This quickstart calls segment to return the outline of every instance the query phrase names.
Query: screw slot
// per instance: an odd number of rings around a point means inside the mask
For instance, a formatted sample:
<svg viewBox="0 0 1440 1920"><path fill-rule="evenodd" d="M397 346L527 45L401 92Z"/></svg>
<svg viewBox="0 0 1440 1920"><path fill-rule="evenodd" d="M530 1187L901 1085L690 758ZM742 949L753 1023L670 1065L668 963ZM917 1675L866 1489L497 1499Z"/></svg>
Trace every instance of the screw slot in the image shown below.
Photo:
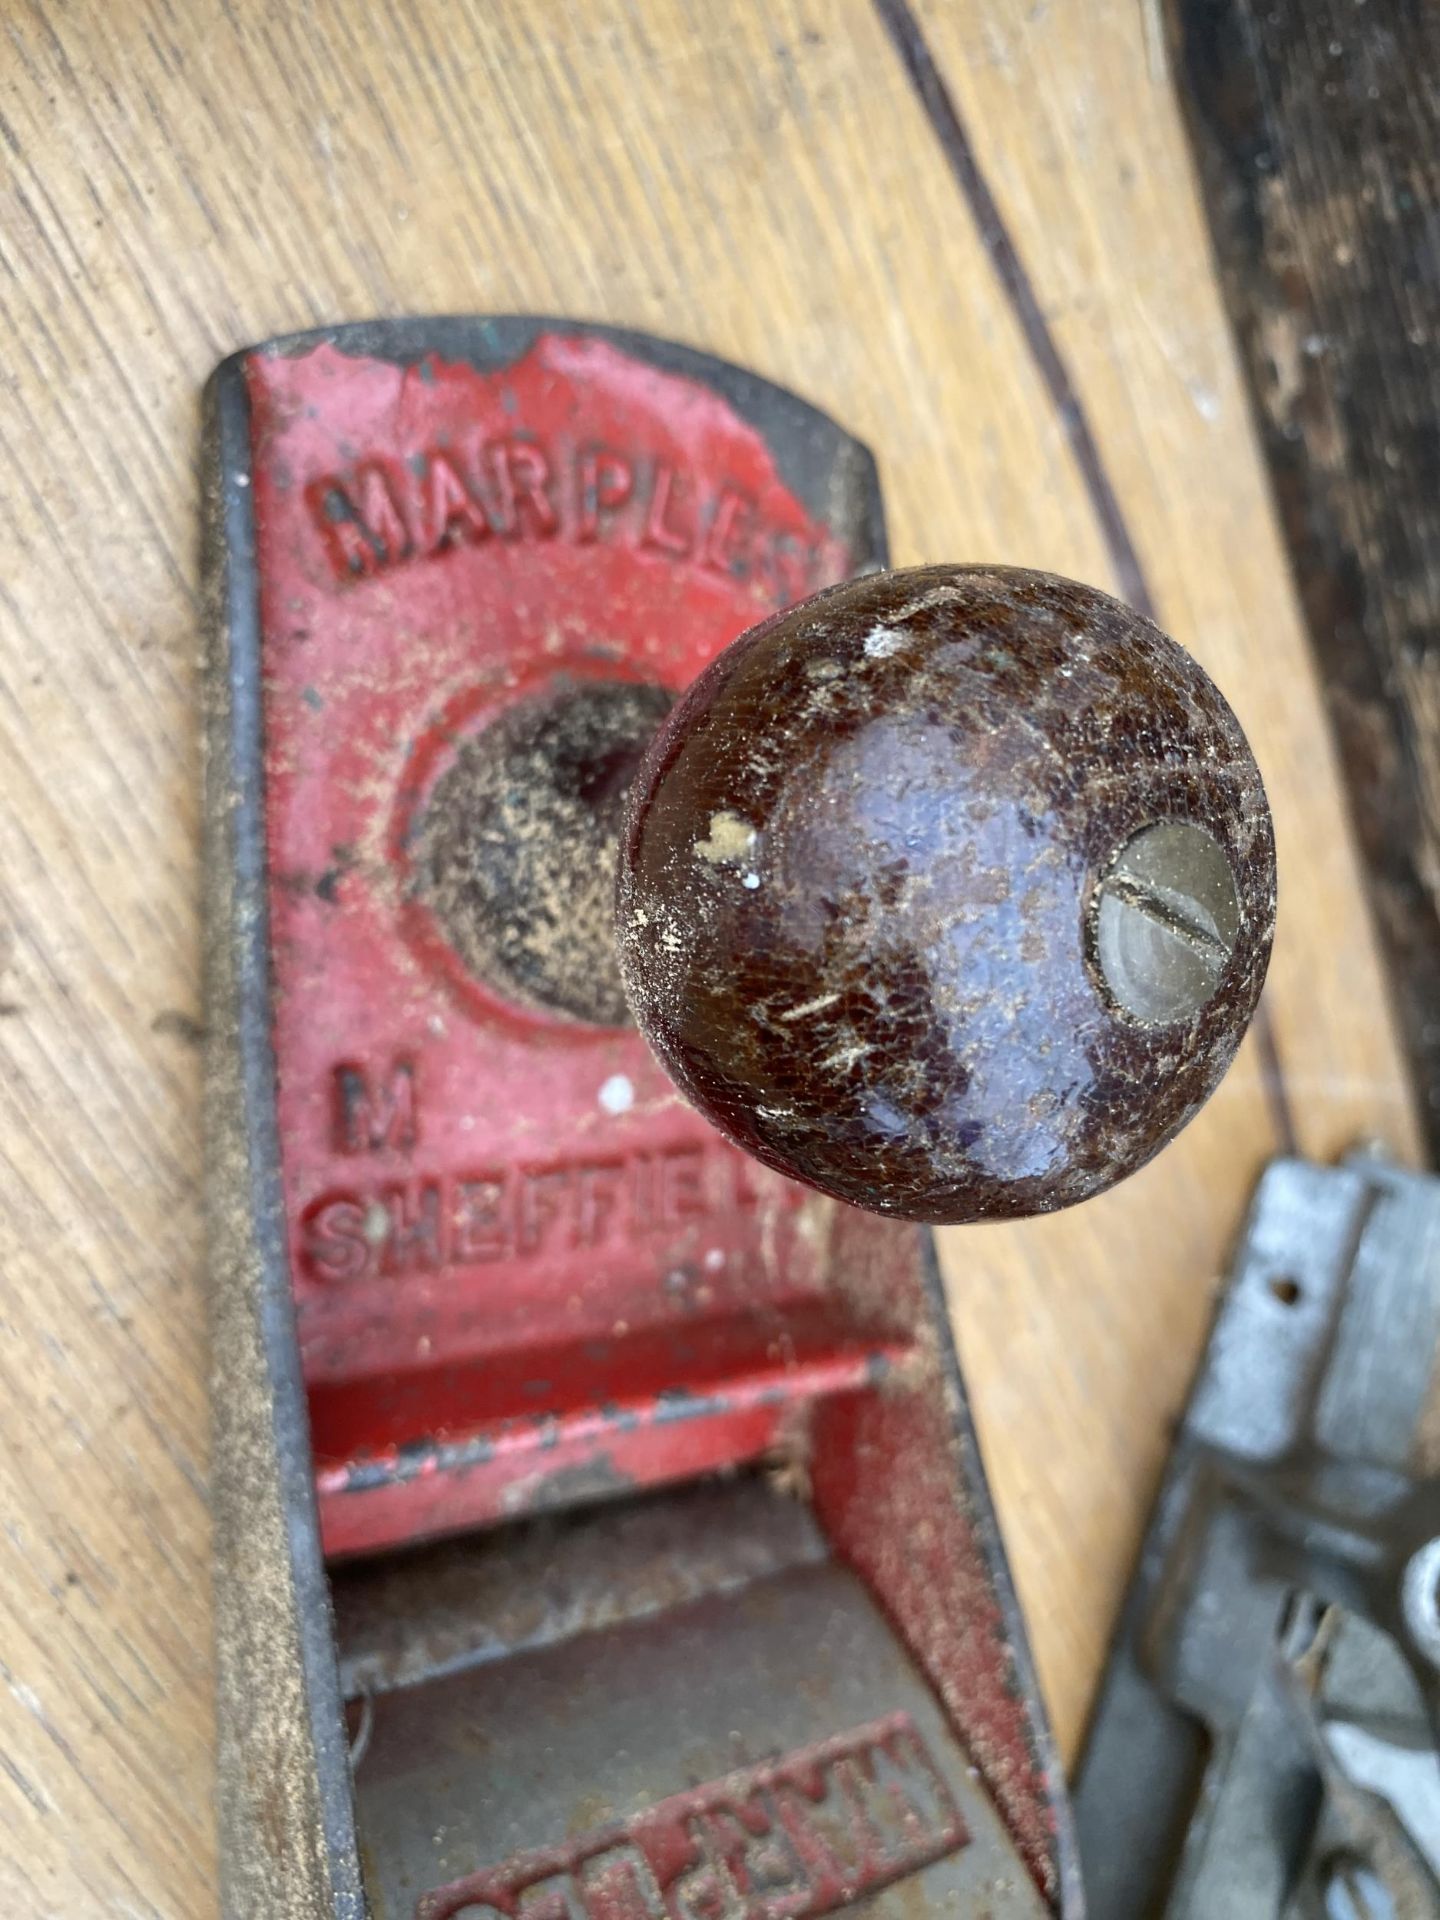
<svg viewBox="0 0 1440 1920"><path fill-rule="evenodd" d="M1243 921L1234 874L1224 849L1209 832L1190 821L1161 821L1141 830L1123 845L1096 885L1092 915L1092 960L1110 1001L1119 1011L1146 1025L1169 1024L1194 1017L1214 997L1236 945Z"/></svg>

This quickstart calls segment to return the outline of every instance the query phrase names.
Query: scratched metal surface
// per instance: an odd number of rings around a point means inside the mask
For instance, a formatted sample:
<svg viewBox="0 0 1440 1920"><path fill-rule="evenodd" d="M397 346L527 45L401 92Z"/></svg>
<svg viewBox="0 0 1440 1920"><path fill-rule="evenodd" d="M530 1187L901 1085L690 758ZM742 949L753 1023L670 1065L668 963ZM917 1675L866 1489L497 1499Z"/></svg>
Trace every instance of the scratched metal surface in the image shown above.
<svg viewBox="0 0 1440 1920"><path fill-rule="evenodd" d="M689 1489L535 1518L489 1534L467 1535L402 1554L339 1565L330 1571L342 1691L353 1701L682 1605L707 1593L726 1593L784 1569L825 1559L827 1549L808 1506L796 1498L778 1497L752 1476L705 1481Z"/></svg>
<svg viewBox="0 0 1440 1920"><path fill-rule="evenodd" d="M927 1915L989 1913L997 1920L1039 1920L1048 1912L928 1690L854 1577L831 1565L791 1570L665 1613L384 1696L374 1703L373 1731L356 1775L359 1816L375 1920L408 1920L422 1894L455 1883L456 1893L426 1904L427 1920L474 1920L497 1895L518 1900L518 1913L590 1919L608 1897L584 1887L586 1864L638 1844L677 1914L727 1913L739 1920L822 1913L841 1905L833 1862L874 1920L926 1920ZM830 1755L836 1737L878 1792L868 1819ZM640 1919L646 1906L634 1883L607 1911ZM895 1800L877 1756L884 1748L904 1782ZM907 1717L898 1745L874 1726Z"/></svg>

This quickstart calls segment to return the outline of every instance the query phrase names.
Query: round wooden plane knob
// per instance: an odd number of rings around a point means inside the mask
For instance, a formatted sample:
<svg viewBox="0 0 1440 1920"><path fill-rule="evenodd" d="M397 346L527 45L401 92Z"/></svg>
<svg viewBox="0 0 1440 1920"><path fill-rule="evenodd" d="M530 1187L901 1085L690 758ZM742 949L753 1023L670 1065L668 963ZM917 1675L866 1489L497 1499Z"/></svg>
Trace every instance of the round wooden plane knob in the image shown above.
<svg viewBox="0 0 1440 1920"><path fill-rule="evenodd" d="M818 595L741 636L689 689L663 723L630 791L619 848L618 927L622 979L639 1028L682 1091L734 1143L791 1177L877 1213L933 1223L1032 1215L1091 1197L1140 1167L1187 1122L1220 1081L1257 1006L1276 917L1273 830L1259 771L1232 711L1196 662L1147 620L1098 590L1045 574L995 567L942 566L865 577Z"/></svg>

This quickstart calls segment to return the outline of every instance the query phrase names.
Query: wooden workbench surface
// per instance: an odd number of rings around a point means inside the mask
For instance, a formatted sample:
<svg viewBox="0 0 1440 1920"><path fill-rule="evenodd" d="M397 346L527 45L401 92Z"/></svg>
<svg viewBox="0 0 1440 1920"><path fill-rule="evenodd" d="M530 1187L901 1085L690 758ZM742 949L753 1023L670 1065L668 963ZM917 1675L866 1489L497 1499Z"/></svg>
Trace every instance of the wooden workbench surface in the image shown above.
<svg viewBox="0 0 1440 1920"><path fill-rule="evenodd" d="M1216 290L1175 104L1135 0L1058 0L1031 7L931 0L910 19L884 0L550 4L240 6L147 0L11 8L0 45L0 960L0 1913L198 1920L214 1912L205 1359L200 1227L196 467L198 387L216 359L254 337L327 321L409 311L550 309L653 329L749 364L828 409L878 452L897 560L990 558L1059 570L1143 598L1220 681L1252 736L1275 802L1282 869L1282 929L1266 999L1268 1028L1185 1139L1127 1187L1066 1217L949 1237L953 1307L1002 1518L1059 1738L1073 1754L1118 1597L1237 1221L1261 1164L1287 1141L1326 1157L1373 1133L1409 1153L1413 1127L1329 745Z"/></svg>

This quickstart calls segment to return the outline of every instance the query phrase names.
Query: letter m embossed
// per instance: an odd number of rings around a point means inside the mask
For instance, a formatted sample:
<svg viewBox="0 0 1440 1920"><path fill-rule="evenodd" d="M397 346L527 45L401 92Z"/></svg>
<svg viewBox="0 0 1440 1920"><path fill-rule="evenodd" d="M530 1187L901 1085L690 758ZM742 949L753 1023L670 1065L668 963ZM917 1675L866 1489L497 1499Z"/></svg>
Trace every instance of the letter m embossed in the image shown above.
<svg viewBox="0 0 1440 1920"><path fill-rule="evenodd" d="M393 1062L386 1077L354 1062L343 1062L335 1068L333 1109L336 1149L347 1154L360 1154L390 1149L403 1151L413 1148L419 1135L414 1061L401 1057Z"/></svg>

